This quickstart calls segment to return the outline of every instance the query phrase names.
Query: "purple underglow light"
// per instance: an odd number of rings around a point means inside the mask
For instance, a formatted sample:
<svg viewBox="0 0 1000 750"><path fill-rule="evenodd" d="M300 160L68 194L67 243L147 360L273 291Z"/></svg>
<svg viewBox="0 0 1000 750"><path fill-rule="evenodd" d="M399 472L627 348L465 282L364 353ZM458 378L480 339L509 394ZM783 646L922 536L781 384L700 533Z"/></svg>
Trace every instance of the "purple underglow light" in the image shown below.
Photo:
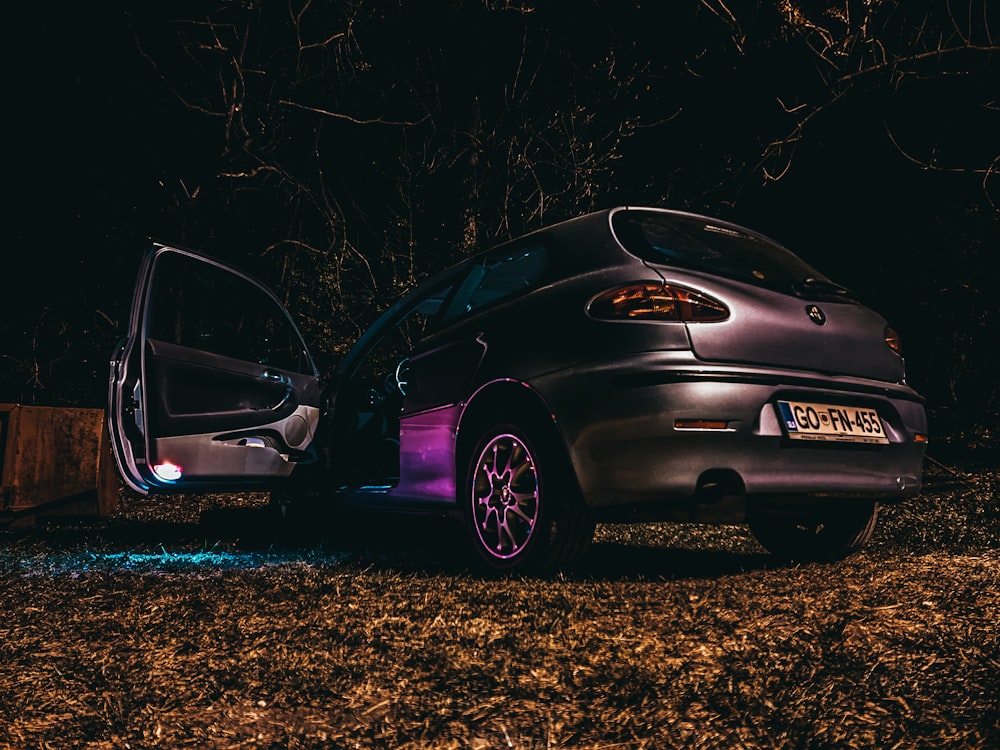
<svg viewBox="0 0 1000 750"><path fill-rule="evenodd" d="M182 474L182 468L170 462L164 462L153 467L154 474L162 481L175 482L181 478Z"/></svg>

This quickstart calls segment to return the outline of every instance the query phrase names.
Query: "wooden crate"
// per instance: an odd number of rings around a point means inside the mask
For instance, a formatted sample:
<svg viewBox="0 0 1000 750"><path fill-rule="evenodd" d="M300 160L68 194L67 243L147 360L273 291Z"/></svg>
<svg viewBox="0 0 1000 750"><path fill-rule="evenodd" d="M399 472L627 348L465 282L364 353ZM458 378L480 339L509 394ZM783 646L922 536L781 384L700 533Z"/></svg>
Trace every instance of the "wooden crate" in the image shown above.
<svg viewBox="0 0 1000 750"><path fill-rule="evenodd" d="M70 408L0 404L0 515L26 517L43 512L57 512L64 514L110 515L117 509L119 482L110 448L104 410L98 409Z"/></svg>

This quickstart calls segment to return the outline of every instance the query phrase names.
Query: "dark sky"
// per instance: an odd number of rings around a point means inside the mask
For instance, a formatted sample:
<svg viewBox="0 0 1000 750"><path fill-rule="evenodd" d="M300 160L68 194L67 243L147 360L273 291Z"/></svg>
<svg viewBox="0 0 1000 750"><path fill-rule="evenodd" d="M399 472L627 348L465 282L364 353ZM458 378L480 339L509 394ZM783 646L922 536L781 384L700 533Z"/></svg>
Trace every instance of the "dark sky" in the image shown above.
<svg viewBox="0 0 1000 750"><path fill-rule="evenodd" d="M111 10L116 3L72 4L61 7L58 13L30 14L19 4L25 17L9 37L18 73L6 76L12 85L12 131L7 131L11 148L8 155L16 188L8 203L15 245L15 261L28 278L43 270L50 283L57 276L59 288L80 272L82 259L101 253L98 244L112 222L122 188L142 190L141 170L145 157L141 129L147 94L137 81L138 59L126 48L125 14Z"/></svg>

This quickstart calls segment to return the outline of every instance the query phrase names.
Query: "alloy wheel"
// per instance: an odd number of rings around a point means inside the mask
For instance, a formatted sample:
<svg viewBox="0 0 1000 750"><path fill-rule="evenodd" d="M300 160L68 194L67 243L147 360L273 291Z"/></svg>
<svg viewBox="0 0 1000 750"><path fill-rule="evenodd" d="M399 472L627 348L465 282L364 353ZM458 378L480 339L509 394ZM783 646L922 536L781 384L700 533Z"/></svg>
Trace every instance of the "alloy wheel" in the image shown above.
<svg viewBox="0 0 1000 750"><path fill-rule="evenodd" d="M471 500L475 531L483 550L497 560L509 561L522 555L532 540L539 520L541 510L539 476L535 460L528 445L516 435L503 433L495 436L485 444L477 460L471 488Z"/></svg>

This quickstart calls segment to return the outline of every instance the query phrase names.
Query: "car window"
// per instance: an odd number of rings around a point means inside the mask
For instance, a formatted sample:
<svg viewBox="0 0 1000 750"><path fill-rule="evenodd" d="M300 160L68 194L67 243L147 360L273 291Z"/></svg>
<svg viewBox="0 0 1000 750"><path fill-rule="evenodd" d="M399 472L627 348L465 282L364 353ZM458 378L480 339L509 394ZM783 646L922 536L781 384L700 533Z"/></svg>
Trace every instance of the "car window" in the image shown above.
<svg viewBox="0 0 1000 750"><path fill-rule="evenodd" d="M454 287L450 281L424 294L404 311L381 324L377 321L370 332L375 336L365 345L367 350L353 372L353 377L359 382L371 385L380 383L393 374L401 361L408 357L419 341L432 332L446 300L451 294Z"/></svg>
<svg viewBox="0 0 1000 750"><path fill-rule="evenodd" d="M637 211L614 213L613 222L615 233L623 247L632 254L644 260L713 274L786 293L818 299L856 300L850 291L832 282L788 250L751 232L700 217Z"/></svg>
<svg viewBox="0 0 1000 750"><path fill-rule="evenodd" d="M532 287L540 277L547 264L547 254L543 246L531 246L486 257L483 263L472 268L454 295L443 316L445 322L469 313L489 304L515 295Z"/></svg>
<svg viewBox="0 0 1000 750"><path fill-rule="evenodd" d="M201 259L175 252L166 252L158 255L153 272L147 328L148 338L249 362L255 362L281 369L306 373L312 372L302 339L281 306L263 289L249 280Z"/></svg>

